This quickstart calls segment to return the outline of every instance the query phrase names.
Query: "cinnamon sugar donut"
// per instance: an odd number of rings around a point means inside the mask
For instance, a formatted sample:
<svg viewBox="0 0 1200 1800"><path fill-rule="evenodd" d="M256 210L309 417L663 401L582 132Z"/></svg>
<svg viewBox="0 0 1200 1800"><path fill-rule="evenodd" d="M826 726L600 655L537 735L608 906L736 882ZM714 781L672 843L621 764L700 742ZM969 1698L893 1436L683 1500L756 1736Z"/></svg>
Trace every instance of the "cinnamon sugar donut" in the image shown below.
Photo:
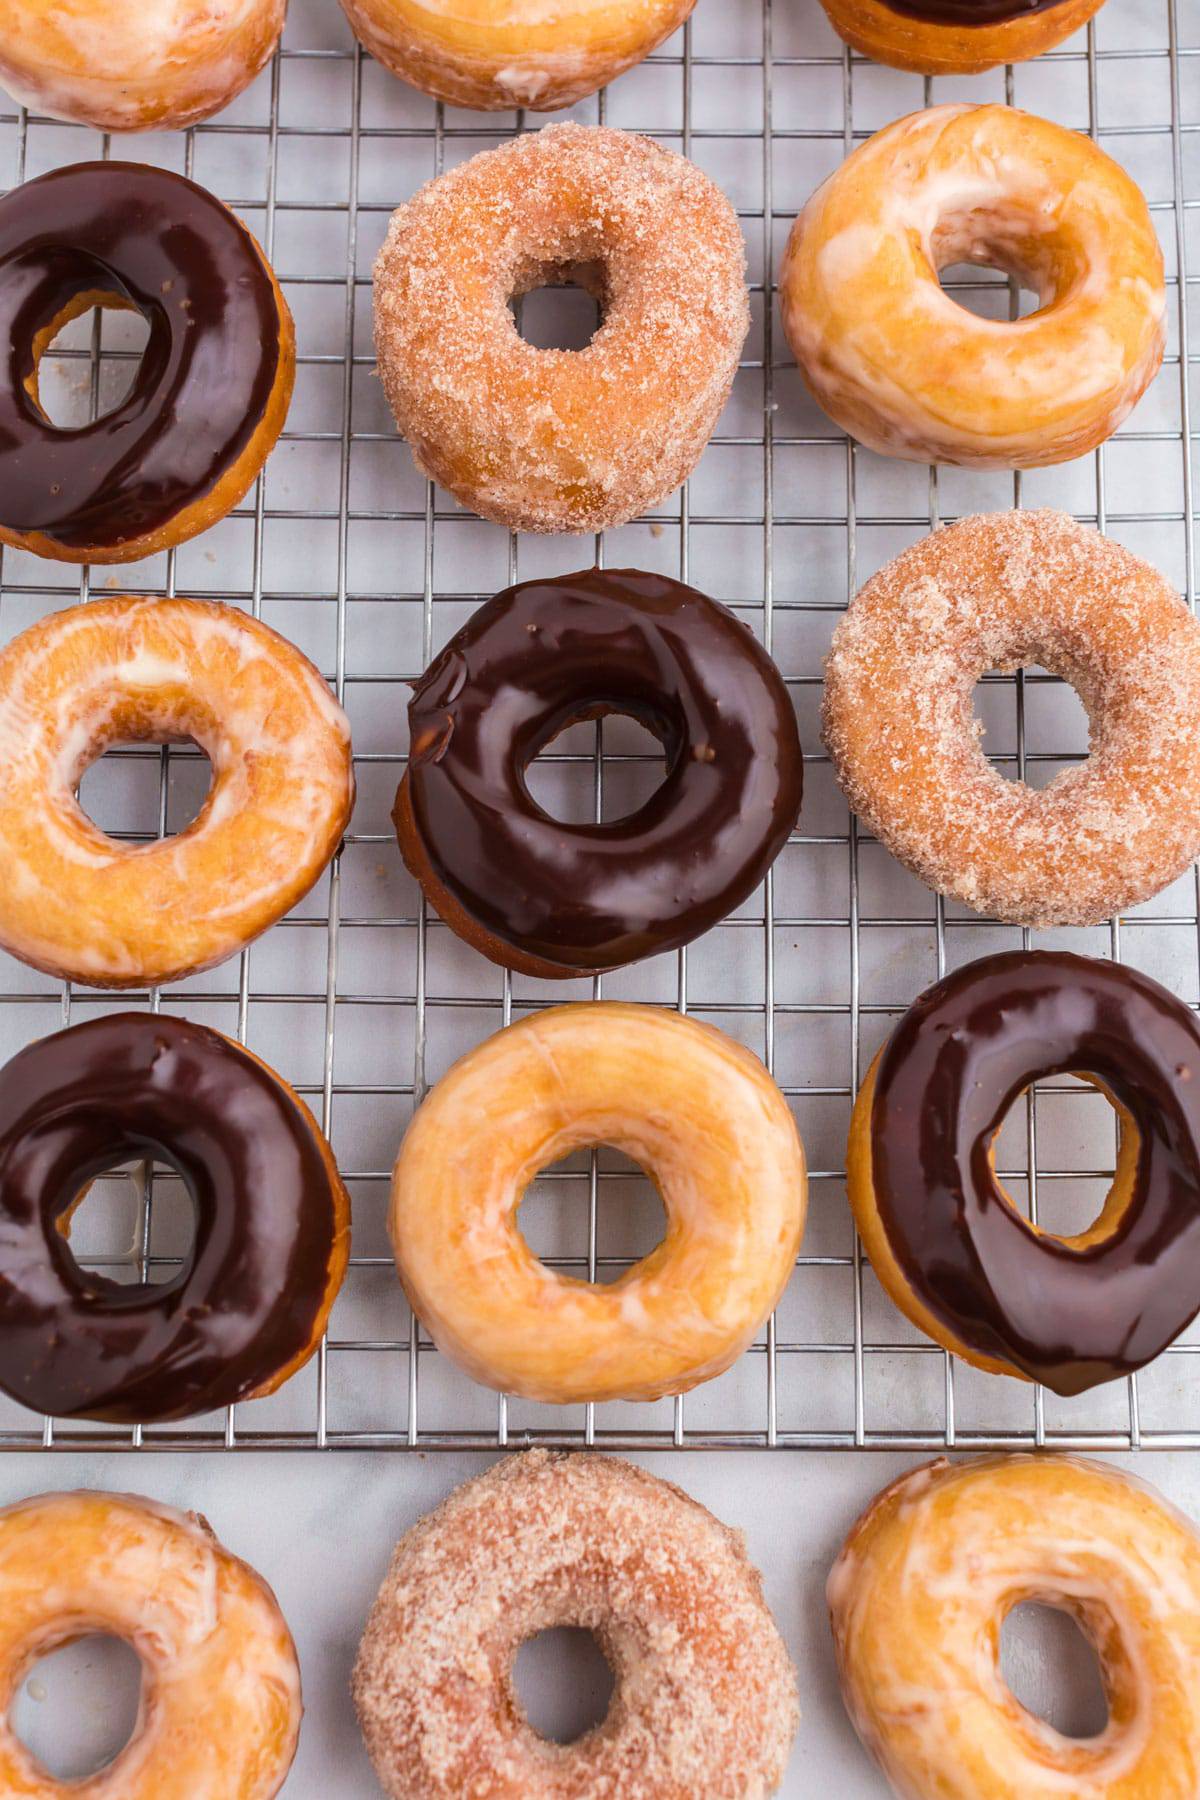
<svg viewBox="0 0 1200 1800"><path fill-rule="evenodd" d="M1091 925L1151 898L1183 872L1200 851L1200 626L1168 582L1140 558L1062 514L1040 511L977 516L944 528L902 554L865 584L838 628L827 664L823 721L824 739L849 803L893 855L930 887L994 918L1036 925ZM972 692L982 673L1039 664L1073 684L1089 715L1090 754L1039 791L1006 778L983 757Z"/></svg>
<svg viewBox="0 0 1200 1800"><path fill-rule="evenodd" d="M1044 1453L933 1463L903 1476L879 1495L854 1526L829 1576L827 1594L843 1695L854 1727L899 1797L915 1800L1191 1800L1200 1788L1200 1538L1194 1525L1146 1484L1098 1462ZM1050 1605L1072 1616L1096 1652L1110 1715L1103 1731L1087 1739L1068 1738L1026 1710L1009 1690L999 1667L1000 1628L1007 1613L1026 1600Z"/></svg>
<svg viewBox="0 0 1200 1800"><path fill-rule="evenodd" d="M221 1546L204 1519L134 1495L80 1491L36 1496L0 1510L0 1789L8 1800L273 1800L282 1788L296 1752L302 1712L299 1667L292 1639L272 1591L256 1572ZM12 1698L32 1662L92 1632L119 1636L131 1645L143 1665L143 1696L133 1737L112 1763L83 1781L54 1779L17 1738L8 1719Z"/></svg>
<svg viewBox="0 0 1200 1800"><path fill-rule="evenodd" d="M283 28L287 0L205 0L201 5L182 0L0 0L0 81L19 102L34 111L116 133L189 127L226 106L258 75L273 53Z"/></svg>
<svg viewBox="0 0 1200 1800"><path fill-rule="evenodd" d="M386 1794L404 1800L687 1800L762 1800L781 1780L797 1721L795 1675L741 1539L685 1493L626 1462L593 1454L563 1456L536 1450L511 1458L461 1487L402 1538L369 1618L354 1671L353 1695L369 1753ZM588 1629L595 1635L617 1678L610 1711L602 1723L565 1747L541 1738L526 1718L513 1682L513 1660L522 1641L564 1624Z"/></svg>
<svg viewBox="0 0 1200 1800"><path fill-rule="evenodd" d="M683 482L699 459L730 390L749 323L742 236L734 210L711 180L689 161L640 135L564 122L482 153L425 185L393 218L375 268L375 342L385 393L419 468L482 517L528 532L593 532L625 522L663 499ZM592 341L581 351L541 350L521 339L506 302L532 289L574 280L601 299L604 317Z"/></svg>
<svg viewBox="0 0 1200 1800"><path fill-rule="evenodd" d="M544 113L576 103L643 59L688 18L696 0L452 0L340 0L353 29L378 62L415 87L448 103L483 110L525 108Z"/></svg>
<svg viewBox="0 0 1200 1800"><path fill-rule="evenodd" d="M783 326L805 380L828 415L866 447L902 459L996 468L1038 467L1082 456L1109 437L1128 415L1160 367L1165 340L1163 257L1146 200L1126 172L1083 134L1003 105L947 104L896 121L858 148L812 197L793 227L779 276ZM1004 269L1039 295L1039 310L1014 322L982 319L961 306L939 285L939 270L963 262Z"/></svg>
<svg viewBox="0 0 1200 1800"><path fill-rule="evenodd" d="M0 947L46 973L102 987L123 988L164 983L213 966L242 949L307 893L334 855L355 798L348 722L320 674L296 648L259 620L219 603L121 596L92 601L40 620L0 651L0 854L6 874L0 885ZM130 741L196 742L208 753L213 771L212 788L197 818L177 836L147 844L122 843L101 831L82 810L75 793L85 769L111 746Z"/></svg>

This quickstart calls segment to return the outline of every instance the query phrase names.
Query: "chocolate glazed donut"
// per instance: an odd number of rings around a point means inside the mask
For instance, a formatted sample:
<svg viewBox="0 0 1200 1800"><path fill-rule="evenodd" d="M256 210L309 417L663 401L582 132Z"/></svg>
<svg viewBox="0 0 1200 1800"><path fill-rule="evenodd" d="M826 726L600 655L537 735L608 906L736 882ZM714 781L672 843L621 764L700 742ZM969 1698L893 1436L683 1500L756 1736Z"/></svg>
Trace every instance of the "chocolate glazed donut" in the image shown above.
<svg viewBox="0 0 1200 1800"><path fill-rule="evenodd" d="M879 1278L903 1310L940 1341L985 1369L1026 1375L1068 1396L1136 1370L1158 1355L1200 1311L1200 1028L1193 1013L1163 987L1137 971L1068 953L1014 952L973 962L935 985L906 1013L863 1085L852 1126L850 1183L852 1203ZM1070 1239L1049 1235L1020 1215L999 1184L992 1161L993 1141L1008 1109L1028 1085L1067 1072L1088 1076L1113 1102L1123 1126L1116 1176L1102 1212L1090 1229Z"/></svg>
<svg viewBox="0 0 1200 1800"><path fill-rule="evenodd" d="M752 893L788 837L801 801L802 759L793 708L779 672L744 624L725 608L676 580L637 571L592 569L551 581L527 581L501 593L475 613L418 682L410 707L411 757L393 815L405 860L445 922L494 961L537 977L565 978L600 972L689 943ZM647 802L626 818L601 824L564 824L550 817L530 795L525 774L537 755L569 724L616 712L634 717L661 741L667 765L665 780Z"/></svg>
<svg viewBox="0 0 1200 1800"><path fill-rule="evenodd" d="M327 1146L300 1098L256 1057L215 1031L166 1015L128 1013L98 1018L32 1044L7 1065L0 1080L0 1386L15 1399L49 1415L130 1423L181 1418L273 1390L316 1348L349 1254L348 1201ZM191 1196L195 1217L195 1245L178 1273L162 1285L124 1285L82 1269L67 1247L69 1216L96 1174L130 1158L156 1158L176 1167Z"/></svg>
<svg viewBox="0 0 1200 1800"><path fill-rule="evenodd" d="M941 24L976 26L1004 23L1048 11L1063 4L1065 0L884 0L892 11L914 18Z"/></svg>
<svg viewBox="0 0 1200 1800"><path fill-rule="evenodd" d="M821 0L834 28L851 47L883 64L928 75L979 73L996 66L1033 59L1080 31L1099 10L1104 0Z"/></svg>
<svg viewBox="0 0 1200 1800"><path fill-rule="evenodd" d="M0 378L0 539L62 561L126 561L169 547L216 521L243 497L283 426L294 374L294 337L290 315L271 270L250 233L226 207L197 184L165 170L128 163L94 162L59 169L17 188L0 201L0 343L8 347ZM38 400L38 362L62 326L97 304L143 314L150 334L133 386L120 406L87 426L59 430L48 420Z"/></svg>

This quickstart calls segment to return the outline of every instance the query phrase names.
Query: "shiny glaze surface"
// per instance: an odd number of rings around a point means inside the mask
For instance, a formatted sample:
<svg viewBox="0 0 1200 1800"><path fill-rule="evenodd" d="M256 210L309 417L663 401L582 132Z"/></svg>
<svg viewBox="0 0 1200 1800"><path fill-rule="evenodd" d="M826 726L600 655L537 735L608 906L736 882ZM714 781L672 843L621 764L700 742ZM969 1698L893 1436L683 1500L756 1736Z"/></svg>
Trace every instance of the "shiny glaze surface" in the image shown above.
<svg viewBox="0 0 1200 1800"><path fill-rule="evenodd" d="M1067 953L1015 952L988 957L947 976L918 1000L898 1026L878 1065L872 1112L872 1168L876 1198L891 1249L910 1287L959 1340L982 1355L1004 1359L1062 1394L1072 1394L1140 1368L1161 1352L1200 1310L1200 1028L1189 1008L1141 972ZM1036 1232L1004 1195L988 1157L996 1132L1015 1099L1034 1081L1065 1072L1096 1076L1132 1116L1141 1139L1130 1202L1111 1235L1086 1247Z"/></svg>
<svg viewBox="0 0 1200 1800"><path fill-rule="evenodd" d="M500 593L469 620L419 682L410 708L412 754L408 779L413 814L434 873L457 902L491 934L547 961L587 971L614 967L689 942L725 916L753 890L787 839L801 805L802 761L794 713L785 685L769 657L734 613L670 578L637 571L593 569L549 581L529 581ZM667 776L649 800L626 818L599 824L564 824L552 818L531 797L525 779L529 765L555 736L572 722L616 712L634 717L662 742Z"/></svg>
<svg viewBox="0 0 1200 1800"><path fill-rule="evenodd" d="M0 384L0 523L14 532L41 532L69 548L110 547L159 529L213 488L250 442L271 394L279 363L280 316L270 274L248 232L222 204L195 183L167 171L135 164L94 162L68 166L27 183L0 201L0 342L9 348ZM84 297L102 294L143 314L151 331L133 387L117 409L81 428L58 429L36 403L36 341Z"/></svg>
<svg viewBox="0 0 1200 1800"><path fill-rule="evenodd" d="M984 26L1002 24L1034 16L1052 9L1061 4L1063 0L883 0L890 10L907 17L933 24L957 27Z"/></svg>
<svg viewBox="0 0 1200 1800"><path fill-rule="evenodd" d="M235 1043L202 1026L164 1015L125 1013L88 1021L30 1045L4 1068L0 1082L0 1386L16 1400L56 1416L131 1421L178 1418L224 1406L251 1393L303 1352L324 1295L337 1225L329 1178L314 1132L278 1079ZM133 1158L155 1158L176 1168L193 1199L195 1245L176 1275L161 1285L124 1285L78 1267L59 1224L98 1173Z"/></svg>

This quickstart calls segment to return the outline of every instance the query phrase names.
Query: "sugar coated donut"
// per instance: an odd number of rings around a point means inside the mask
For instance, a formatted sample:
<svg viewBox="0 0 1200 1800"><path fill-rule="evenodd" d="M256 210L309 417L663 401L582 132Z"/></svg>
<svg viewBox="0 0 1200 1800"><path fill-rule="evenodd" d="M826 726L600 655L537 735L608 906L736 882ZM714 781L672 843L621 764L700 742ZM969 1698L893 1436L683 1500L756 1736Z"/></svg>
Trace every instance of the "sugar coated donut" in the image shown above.
<svg viewBox="0 0 1200 1800"><path fill-rule="evenodd" d="M117 563L141 559L181 543L224 517L247 493L279 436L292 394L295 358L293 321L278 282L254 238L229 209L198 185L169 171L131 163L93 162L59 168L0 198L0 340L8 347L0 371L0 442L5 446L6 476L0 491L0 541L58 561ZM44 414L39 395L40 360L63 326L95 307L140 312L150 336L128 396L113 410L81 428L59 428Z"/></svg>
<svg viewBox="0 0 1200 1800"><path fill-rule="evenodd" d="M696 0L565 0L423 0L340 0L353 29L377 61L415 87L449 103L480 110L524 108L546 113L576 103L642 60L688 18Z"/></svg>
<svg viewBox="0 0 1200 1800"><path fill-rule="evenodd" d="M0 0L0 81L19 103L36 112L113 132L178 129L191 125L228 105L258 74L272 55L283 28L287 0L120 0Z"/></svg>
<svg viewBox="0 0 1200 1800"><path fill-rule="evenodd" d="M45 1415L136 1423L184 1418L272 1392L304 1364L317 1347L347 1266L350 1204L327 1143L304 1103L283 1079L242 1046L215 1031L166 1014L127 1013L98 1017L33 1043L6 1065L0 1080L0 1389ZM139 1157L163 1161L178 1170L196 1217L194 1245L168 1279L135 1287L80 1267L68 1248L71 1216L97 1173Z"/></svg>
<svg viewBox="0 0 1200 1800"><path fill-rule="evenodd" d="M1200 1787L1200 1539L1194 1525L1147 1485L1098 1462L1040 1453L934 1463L905 1475L880 1494L854 1526L829 1576L827 1594L843 1695L855 1729L902 1800L1138 1800L1190 1800ZM1093 1738L1069 1738L1027 1711L1012 1694L999 1667L999 1631L1006 1615L1025 1600L1048 1604L1071 1615L1096 1651L1108 1706L1108 1724Z"/></svg>
<svg viewBox="0 0 1200 1800"><path fill-rule="evenodd" d="M1055 46L1086 25L1105 0L821 0L832 25L850 46L876 61L906 70L929 75L980 73L997 66L1030 60Z"/></svg>
<svg viewBox="0 0 1200 1800"><path fill-rule="evenodd" d="M623 523L677 489L698 461L731 388L749 321L742 236L734 209L700 168L644 136L565 122L519 136L448 171L421 189L393 218L375 268L375 342L384 391L420 469L481 516L527 532L590 532ZM507 301L531 289L577 279L600 298L605 316L591 343L581 351L539 350L519 336Z"/></svg>
<svg viewBox="0 0 1200 1800"><path fill-rule="evenodd" d="M870 449L902 459L997 468L1032 468L1080 457L1108 438L1128 415L1160 367L1165 343L1164 261L1145 198L1127 174L1085 135L1006 106L947 104L904 118L875 134L814 194L792 230L779 277L784 330L809 388L831 418ZM981 319L958 304L939 284L939 271L963 262L1005 269L1038 294L1039 310L1014 322Z"/></svg>
<svg viewBox="0 0 1200 1800"><path fill-rule="evenodd" d="M552 980L601 971L688 943L733 910L756 888L795 824L801 798L802 759L793 706L780 674L743 621L693 588L643 571L592 569L553 580L524 582L501 593L472 616L417 684L410 708L410 759L393 814L405 860L441 917L485 955L513 969ZM528 766L567 724L617 711L637 717L664 745L666 778L641 808L616 822L567 825L545 813L525 784Z"/></svg>
<svg viewBox="0 0 1200 1800"><path fill-rule="evenodd" d="M1200 1310L1200 1025L1191 1009L1140 971L1068 953L1029 951L994 955L956 970L933 986L909 1009L872 1065L855 1104L847 1168L849 1198L874 1271L898 1307L945 1347L985 1370L1041 1380L1061 1394L1073 1394L1141 1368L1168 1346ZM1110 1099L1123 1126L1116 1172L1104 1208L1086 1231L1067 1238L1051 1234L1018 1211L996 1176L992 1150L1004 1117L1018 1096L1039 1079L1066 1072L1084 1075Z"/></svg>
<svg viewBox="0 0 1200 1800"><path fill-rule="evenodd" d="M153 600L123 596L99 599L44 618L0 650L0 848L7 874L0 886L0 947L47 973L99 986L124 988L169 982L220 962L244 947L308 892L336 851L355 797L348 723L320 674L296 648L262 622L224 605L180 599ZM98 829L79 806L75 791L85 769L115 743L138 741L199 743L212 763L213 785L199 816L180 835L150 844L120 843Z"/></svg>
<svg viewBox="0 0 1200 1800"><path fill-rule="evenodd" d="M1200 627L1166 579L1128 551L1062 515L1043 511L979 516L946 527L906 551L866 584L839 625L827 664L823 720L824 738L850 805L893 854L928 885L992 917L1027 924L1091 925L1149 899L1183 873L1200 850ZM1090 749L1087 759L1057 774L1043 791L1006 778L983 757L972 694L982 673L1039 664L1073 684L1088 712Z"/></svg>
<svg viewBox="0 0 1200 1800"><path fill-rule="evenodd" d="M549 1009L502 1030L457 1062L420 1106L403 1141L392 1179L389 1229L401 1278L413 1306L442 1350L485 1385L543 1401L642 1400L682 1392L721 1373L746 1349L782 1294L799 1248L808 1197L803 1152L788 1105L757 1057L711 1026L656 1008L600 1001ZM611 1284L595 1285L554 1272L535 1257L517 1228L517 1212L525 1187L538 1171L584 1145L607 1143L637 1160L657 1185L667 1217L667 1234L656 1249Z"/></svg>
<svg viewBox="0 0 1200 1800"><path fill-rule="evenodd" d="M366 1626L353 1677L353 1695L369 1753L385 1793L401 1800L694 1800L762 1800L781 1780L798 1718L795 1675L741 1538L686 1494L629 1463L593 1454L563 1456L536 1450L511 1458L459 1488L401 1539ZM592 1631L612 1668L616 1686L607 1718L572 1744L559 1746L540 1736L527 1720L513 1682L513 1662L522 1641L564 1624Z"/></svg>
<svg viewBox="0 0 1200 1800"><path fill-rule="evenodd" d="M299 1667L293 1642L272 1591L256 1572L221 1546L204 1519L133 1495L83 1491L41 1495L0 1510L0 1790L12 1800L58 1800L70 1796L107 1800L270 1800L280 1792L295 1755L302 1711ZM120 1637L134 1649L142 1663L143 1697L132 1738L112 1763L84 1782L54 1779L15 1736L9 1718L11 1702L30 1665L50 1652L93 1632Z"/></svg>

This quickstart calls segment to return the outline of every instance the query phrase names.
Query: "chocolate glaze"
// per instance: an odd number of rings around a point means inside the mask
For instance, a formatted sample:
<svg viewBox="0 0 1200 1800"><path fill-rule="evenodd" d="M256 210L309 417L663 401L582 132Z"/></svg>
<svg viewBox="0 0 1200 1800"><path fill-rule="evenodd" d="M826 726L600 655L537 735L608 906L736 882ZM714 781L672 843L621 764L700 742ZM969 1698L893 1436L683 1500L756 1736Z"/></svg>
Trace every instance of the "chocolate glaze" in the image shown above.
<svg viewBox="0 0 1200 1800"><path fill-rule="evenodd" d="M901 1021L879 1061L871 1115L873 1182L886 1237L906 1280L925 1306L962 1342L983 1356L1003 1359L1062 1394L1073 1394L1138 1369L1160 1353L1200 1310L1200 1029L1192 1012L1160 985L1137 971L1067 953L1017 952L988 957L951 974L921 997ZM1006 1112L1027 1085L1066 1072L1096 1076L1134 1118L1140 1140L1131 1204L1107 1240L1081 1250L1035 1232L1004 1196L989 1161L989 1149Z"/></svg>
<svg viewBox="0 0 1200 1800"><path fill-rule="evenodd" d="M7 346L7 361L0 375L0 522L11 531L43 533L69 549L111 548L160 528L212 489L245 449L262 419L279 368L280 314L270 274L248 232L220 202L194 183L167 171L135 164L94 162L65 167L27 183L0 200L0 344ZM96 293L115 294L144 315L151 332L134 385L122 404L105 417L79 429L58 429L49 422L28 390L35 371L34 342L78 296Z"/></svg>
<svg viewBox="0 0 1200 1800"><path fill-rule="evenodd" d="M416 826L437 879L469 915L502 942L561 967L563 974L604 970L689 942L737 906L761 880L795 823L801 800L802 760L794 713L785 685L770 658L734 614L688 586L640 571L592 569L551 581L530 581L506 590L476 612L418 683L410 708L412 754L406 782ZM570 723L614 712L636 717L663 744L668 774L648 801L627 818L604 824L564 824L548 816L528 792L525 772L543 748Z"/></svg>
<svg viewBox="0 0 1200 1800"><path fill-rule="evenodd" d="M39 1412L128 1423L182 1418L243 1399L298 1356L309 1343L328 1284L339 1229L331 1181L313 1130L277 1078L233 1042L203 1027L166 1015L127 1013L91 1020L35 1043L9 1062L0 1081L0 1387ZM123 1285L79 1268L58 1225L93 1176L127 1159L144 1157L171 1163L187 1185L195 1211L195 1246L178 1273L161 1286Z"/></svg>
<svg viewBox="0 0 1200 1800"><path fill-rule="evenodd" d="M1064 0L883 0L883 4L893 12L931 24L959 27L986 26L1007 23L1049 11L1064 3Z"/></svg>

